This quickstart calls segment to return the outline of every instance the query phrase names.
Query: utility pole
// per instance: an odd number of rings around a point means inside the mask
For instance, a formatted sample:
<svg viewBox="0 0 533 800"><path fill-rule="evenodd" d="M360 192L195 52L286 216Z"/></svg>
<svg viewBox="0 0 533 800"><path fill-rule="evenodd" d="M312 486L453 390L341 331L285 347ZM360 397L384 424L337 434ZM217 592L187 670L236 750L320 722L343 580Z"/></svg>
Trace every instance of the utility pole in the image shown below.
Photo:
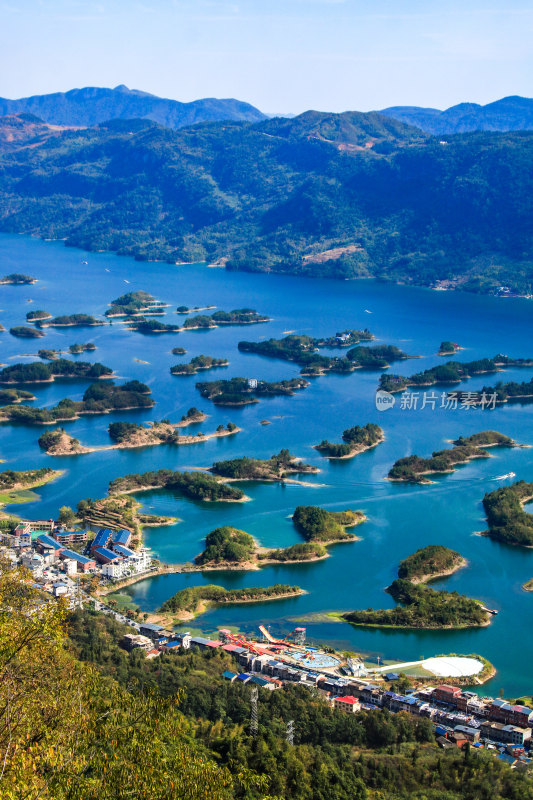
<svg viewBox="0 0 533 800"><path fill-rule="evenodd" d="M258 733L258 690L257 686L253 686L251 690L251 709L250 730L250 734L255 737Z"/></svg>
<svg viewBox="0 0 533 800"><path fill-rule="evenodd" d="M287 725L286 736L287 742L290 746L294 745L294 721L290 720Z"/></svg>

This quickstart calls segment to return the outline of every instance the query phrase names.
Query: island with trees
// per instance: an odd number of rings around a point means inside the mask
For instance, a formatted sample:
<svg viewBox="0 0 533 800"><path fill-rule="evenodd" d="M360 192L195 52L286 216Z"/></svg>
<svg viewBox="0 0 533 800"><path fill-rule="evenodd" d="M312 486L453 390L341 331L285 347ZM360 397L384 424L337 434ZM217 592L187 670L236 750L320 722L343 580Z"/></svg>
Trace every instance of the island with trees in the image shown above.
<svg viewBox="0 0 533 800"><path fill-rule="evenodd" d="M449 340L441 341L437 355L444 357L448 357L456 354L463 349L459 344Z"/></svg>
<svg viewBox="0 0 533 800"><path fill-rule="evenodd" d="M482 534L507 544L518 545L526 547L533 547L533 515L526 512L523 507L527 503L533 498L533 483L521 480L512 485L499 488L486 494L483 499L483 505L489 528Z"/></svg>
<svg viewBox="0 0 533 800"><path fill-rule="evenodd" d="M18 404L27 401L35 400L36 398L32 393L24 390L0 388L0 404Z"/></svg>
<svg viewBox="0 0 533 800"><path fill-rule="evenodd" d="M495 431L484 431L468 437L461 437L455 441L452 448L433 452L431 458L422 458L416 455L407 456L396 461L388 474L388 480L394 481L424 484L432 483L427 476L433 474L448 474L454 472L458 465L465 464L474 459L490 457L485 448L496 446L503 447L516 447L516 443L509 437Z"/></svg>
<svg viewBox="0 0 533 800"><path fill-rule="evenodd" d="M40 338L44 336L43 332L34 328L20 325L21 326L14 326L9 329L9 333L13 336L20 338Z"/></svg>
<svg viewBox="0 0 533 800"><path fill-rule="evenodd" d="M210 305L201 307L199 306L190 307L183 305L179 305L176 310L176 313L183 314L189 314L189 313L202 311L215 309L217 307L214 305Z"/></svg>
<svg viewBox="0 0 533 800"><path fill-rule="evenodd" d="M278 454L274 454L268 459L259 459L247 457L242 457L224 461L215 462L209 471L214 474L227 480L273 482L283 482L289 480L287 476L294 474L315 474L320 471L317 467L304 463L286 449L282 449Z"/></svg>
<svg viewBox="0 0 533 800"><path fill-rule="evenodd" d="M363 338L373 338L369 332L353 330L325 340L307 336L289 335L281 339L273 339L257 342L242 341L237 345L240 351L294 362L300 365L302 374L317 376L328 372L341 373L348 373L360 368L387 368L390 362L410 357L398 348L390 345L357 346L347 352L346 356L341 358L326 356L319 353L319 347L343 346L344 336L347 340L359 341Z"/></svg>
<svg viewBox="0 0 533 800"><path fill-rule="evenodd" d="M52 319L52 315L50 313L43 310L34 310L26 313L26 318L27 322L38 322L49 319Z"/></svg>
<svg viewBox="0 0 533 800"><path fill-rule="evenodd" d="M253 587L229 590L217 585L208 584L203 586L188 587L179 591L165 602L160 608L158 613L166 615L172 615L173 619L170 622L166 620L167 625L190 620L210 609L221 605L269 601L304 595L304 590L297 586L278 584L267 587ZM166 621L159 618L161 622Z"/></svg>
<svg viewBox="0 0 533 800"><path fill-rule="evenodd" d="M184 376L193 375L202 370L207 370L220 367L225 367L229 365L229 361L224 358L217 358L203 355L199 355L192 358L189 363L179 364L173 366L169 369L172 375Z"/></svg>
<svg viewBox="0 0 533 800"><path fill-rule="evenodd" d="M127 328L130 330L145 334L174 333L178 333L181 329L179 325L168 324L152 319L147 320L145 317L141 316L137 317L128 318L127 322L128 322Z"/></svg>
<svg viewBox="0 0 533 800"><path fill-rule="evenodd" d="M488 358L467 362L461 362L451 361L423 371L409 377L389 374L382 375L380 381L380 389L392 393L404 391L408 387L423 387L441 384L459 383L471 377L481 374L498 372L511 367L533 367L533 358L512 358L502 354L498 354L492 358Z"/></svg>
<svg viewBox="0 0 533 800"><path fill-rule="evenodd" d="M202 397L211 400L215 405L230 406L242 406L259 402L259 397L278 396L292 396L295 392L307 387L311 384L303 378L296 378L274 382L269 382L261 380L255 380L239 377L228 380L220 380L209 382L200 382L195 385Z"/></svg>
<svg viewBox="0 0 533 800"><path fill-rule="evenodd" d="M418 551L401 562L398 572L398 578L386 590L398 605L394 608L357 610L334 615L356 626L405 629L457 629L486 626L490 623L491 613L481 602L455 592L433 589L425 585L427 581L451 574L467 564L460 554L445 547L429 546Z"/></svg>
<svg viewBox="0 0 533 800"><path fill-rule="evenodd" d="M313 447L324 456L330 459L349 459L365 451L375 447L384 441L385 437L383 429L380 426L370 423L363 426L354 426L345 430L342 435L343 443L334 443L324 440L319 444Z"/></svg>
<svg viewBox="0 0 533 800"><path fill-rule="evenodd" d="M169 305L156 300L153 296L147 292L141 290L124 294L112 301L109 308L105 311L105 316L109 318L134 316L146 314L165 314L164 309Z"/></svg>
<svg viewBox="0 0 533 800"><path fill-rule="evenodd" d="M151 391L148 386L134 380L118 386L112 381L95 383L88 387L81 401L74 401L68 398L62 399L56 406L49 408L38 408L14 404L0 407L0 421L27 424L50 424L77 419L82 414L104 414L114 410L147 409L152 408L155 403L149 395Z"/></svg>
<svg viewBox="0 0 533 800"><path fill-rule="evenodd" d="M89 343L78 344L78 343L73 344L68 347L68 352L71 354L76 355L80 354L84 352L94 352L97 348L94 343L89 342Z"/></svg>
<svg viewBox="0 0 533 800"><path fill-rule="evenodd" d="M179 472L166 469L161 469L140 474L136 473L116 478L109 483L109 493L112 495L160 489L166 489L176 491L193 500L208 502L222 501L227 502L241 502L248 499L241 490L222 482L213 475L202 472Z"/></svg>
<svg viewBox="0 0 533 800"><path fill-rule="evenodd" d="M61 351L59 350L43 348L38 350L37 355L41 358L45 360L55 360L60 357Z"/></svg>
<svg viewBox="0 0 533 800"><path fill-rule="evenodd" d="M526 401L530 401L533 397L533 378L532 380L520 383L512 381L510 382L499 382L493 386L484 386L477 394L477 398L473 399L474 404L487 407L488 403L486 401L487 397L495 396L495 402L499 404Z"/></svg>
<svg viewBox="0 0 533 800"><path fill-rule="evenodd" d="M81 361L73 361L60 358L53 359L48 363L37 362L25 363L19 363L3 368L0 372L0 383L7 384L14 383L18 384L27 383L53 382L57 378L90 379L96 380L113 376L113 370L97 362L93 364Z"/></svg>
<svg viewBox="0 0 533 800"><path fill-rule="evenodd" d="M366 521L366 516L360 511L347 510L340 512L331 512L316 506L297 506L292 518L294 526L306 542L322 544L328 544L347 541L354 541L357 537L348 529L356 526Z"/></svg>
<svg viewBox="0 0 533 800"><path fill-rule="evenodd" d="M130 546L134 547L141 543L142 528L167 525L172 525L179 521L177 517L170 517L145 513L141 511L141 503L128 495L117 496L113 495L100 499L95 499L88 498L80 500L77 505L76 520L85 527L100 528L110 528L114 530L126 529L132 532L135 538Z"/></svg>
<svg viewBox="0 0 533 800"><path fill-rule="evenodd" d="M85 447L75 438L67 433L64 428L58 428L44 433L38 439L38 446L45 451L47 455L76 455L90 452L90 448Z"/></svg>
<svg viewBox="0 0 533 800"><path fill-rule="evenodd" d="M220 325L240 325L261 323L270 321L269 317L259 314L256 310L247 308L233 310L228 312L221 310L209 315L199 315L191 317L184 321L183 325L183 329L191 329L214 328Z"/></svg>
<svg viewBox="0 0 533 800"><path fill-rule="evenodd" d="M442 545L429 545L418 550L399 563L398 577L409 581L415 585L446 577L465 567L467 563L466 559L457 552Z"/></svg>
<svg viewBox="0 0 533 800"><path fill-rule="evenodd" d="M0 279L0 285L28 285L36 283L37 279L31 276L25 274L19 273L11 273L6 275Z"/></svg>
<svg viewBox="0 0 533 800"><path fill-rule="evenodd" d="M78 314L63 315L39 322L39 327L86 327L101 326L107 323L96 319L94 316L83 313L76 313Z"/></svg>

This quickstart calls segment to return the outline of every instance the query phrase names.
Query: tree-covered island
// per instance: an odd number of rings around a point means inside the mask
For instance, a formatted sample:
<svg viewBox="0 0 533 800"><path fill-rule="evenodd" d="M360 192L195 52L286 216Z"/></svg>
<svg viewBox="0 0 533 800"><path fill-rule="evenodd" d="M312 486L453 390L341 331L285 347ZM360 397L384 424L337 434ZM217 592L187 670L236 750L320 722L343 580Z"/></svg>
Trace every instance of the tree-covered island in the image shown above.
<svg viewBox="0 0 533 800"><path fill-rule="evenodd" d="M388 480L394 481L425 484L432 483L427 476L433 474L443 474L452 473L458 465L467 463L473 459L490 457L485 448L496 446L505 447L516 447L516 443L509 437L495 431L484 431L468 437L461 437L455 441L452 448L433 452L431 458L423 458L413 455L398 459L388 473Z"/></svg>
<svg viewBox="0 0 533 800"><path fill-rule="evenodd" d="M437 354L442 357L446 357L454 355L458 352L463 349L459 344L450 340L446 340L441 342L439 349Z"/></svg>
<svg viewBox="0 0 533 800"><path fill-rule="evenodd" d="M441 545L429 545L418 550L400 562L398 570L398 577L409 581L414 585L423 583L453 574L467 564L466 560L457 552Z"/></svg>
<svg viewBox="0 0 533 800"><path fill-rule="evenodd" d="M177 472L167 469L161 469L140 474L131 474L114 479L109 483L109 493L113 495L159 489L167 489L176 491L193 500L208 502L220 501L231 502L241 502L248 499L241 490L222 482L213 475L202 472Z"/></svg>
<svg viewBox="0 0 533 800"><path fill-rule="evenodd" d="M44 333L41 331L31 327L20 325L22 326L14 326L9 329L9 333L13 336L21 338L40 338L44 336Z"/></svg>
<svg viewBox="0 0 533 800"><path fill-rule="evenodd" d="M93 384L87 388L81 401L74 401L68 398L61 400L56 406L49 408L39 408L13 404L0 407L0 421L27 424L49 424L76 419L82 414L104 414L114 410L126 410L142 408L147 409L153 407L155 403L149 395L151 390L145 385L137 381L130 381L117 387L112 380Z"/></svg>
<svg viewBox="0 0 533 800"><path fill-rule="evenodd" d="M0 285L27 285L36 283L37 279L31 276L25 274L19 273L11 273L4 276L0 280Z"/></svg>
<svg viewBox="0 0 533 800"><path fill-rule="evenodd" d="M36 398L32 393L24 390L8 388L0 388L0 404L18 404L27 401L35 400Z"/></svg>
<svg viewBox="0 0 533 800"><path fill-rule="evenodd" d="M292 518L294 526L306 542L324 544L356 540L357 536L347 529L357 526L366 520L366 516L360 511L347 510L342 512L331 512L316 506L297 506Z"/></svg>
<svg viewBox="0 0 533 800"><path fill-rule="evenodd" d="M192 358L189 363L173 365L170 369L172 375L184 376L197 374L198 371L221 367L225 367L229 365L229 360L222 358L217 358L203 355L199 355Z"/></svg>
<svg viewBox="0 0 533 800"><path fill-rule="evenodd" d="M73 355L77 355L86 352L94 352L97 348L94 343L88 342L90 343L85 343L81 344L77 343L73 344L68 347L68 352Z"/></svg>
<svg viewBox="0 0 533 800"><path fill-rule="evenodd" d="M127 293L117 298L111 302L110 307L105 312L105 316L109 318L134 316L145 314L165 314L164 309L169 305L157 300L149 293L141 290Z"/></svg>
<svg viewBox="0 0 533 800"><path fill-rule="evenodd" d="M18 384L25 383L53 382L57 378L90 379L97 380L103 378L108 378L114 374L112 369L97 362L93 364L81 361L74 361L58 358L52 360L48 363L37 362L25 363L19 363L3 368L0 372L0 383L7 384L14 383Z"/></svg>
<svg viewBox="0 0 533 800"><path fill-rule="evenodd" d="M491 358L487 358L464 363L453 361L420 372L409 377L389 374L382 375L380 379L380 389L393 393L403 391L409 387L422 387L442 384L459 383L475 375L498 372L510 367L533 367L533 358L512 358L501 353Z"/></svg>
<svg viewBox="0 0 533 800"><path fill-rule="evenodd" d="M83 313L76 313L78 314L63 315L53 318L44 320L38 323L40 327L87 327L100 326L106 324L104 321L98 320L91 315Z"/></svg>
<svg viewBox="0 0 533 800"><path fill-rule="evenodd" d="M347 459L374 447L383 442L385 437L383 429L380 426L370 423L363 426L354 426L345 430L342 435L343 443L334 443L324 440L319 444L313 447L324 456L330 459Z"/></svg>
<svg viewBox="0 0 533 800"><path fill-rule="evenodd" d="M145 334L174 333L178 333L181 329L179 325L168 324L152 319L147 320L144 316L132 317L126 321L128 321L127 329Z"/></svg>
<svg viewBox="0 0 533 800"><path fill-rule="evenodd" d="M242 603L261 602L294 597L304 594L304 590L297 586L278 584L267 587L253 587L229 590L219 585L208 584L204 586L190 587L181 590L163 603L158 613L174 617L174 622L190 620L214 607L221 605Z"/></svg>
<svg viewBox="0 0 533 800"><path fill-rule="evenodd" d="M297 391L310 386L309 382L303 378L296 378L274 382L269 382L261 380L255 380L239 377L228 380L221 380L209 382L200 382L195 385L202 397L211 400L215 405L236 406L242 406L258 402L258 397L279 396L291 396Z"/></svg>
<svg viewBox="0 0 533 800"><path fill-rule="evenodd" d="M282 449L278 454L274 454L268 459L263 460L254 458L244 457L223 461L215 462L209 471L213 474L225 479L241 481L253 481L284 482L290 474L315 474L320 471L317 467L304 463L286 449Z"/></svg>
<svg viewBox="0 0 533 800"><path fill-rule="evenodd" d="M274 339L257 342L242 341L237 345L240 351L294 362L302 366L301 373L305 375L319 375L327 372L348 373L360 368L387 368L391 362L406 359L410 357L398 348L390 345L357 346L347 352L345 357L333 357L320 354L318 348L340 346L344 336L357 342L363 339L373 339L371 332L352 330L327 339L317 339L309 336L289 335L280 340Z"/></svg>
<svg viewBox="0 0 533 800"><path fill-rule="evenodd" d="M484 534L494 539L505 543L527 547L533 547L533 515L525 512L523 506L533 498L533 483L520 481L512 485L499 488L484 495L483 504L489 528Z"/></svg>
<svg viewBox="0 0 533 800"><path fill-rule="evenodd" d="M34 310L26 313L26 318L27 322L38 322L49 319L52 319L52 315L50 313L43 310Z"/></svg>
<svg viewBox="0 0 533 800"><path fill-rule="evenodd" d="M477 394L477 403L475 397L473 402L478 405L483 405L482 398L486 398L495 396L495 402L499 404L516 402L520 402L521 400L528 401L533 397L533 378L529 381L519 383L514 381L508 382L499 382L493 386L484 386Z"/></svg>
<svg viewBox="0 0 533 800"><path fill-rule="evenodd" d="M451 574L465 565L465 561L459 553L440 546L429 546L418 551L401 562L398 571L398 578L386 590L398 604L395 608L356 610L335 615L356 626L407 629L456 629L485 626L490 623L491 614L479 601L454 592L429 588L424 583L437 577Z"/></svg>

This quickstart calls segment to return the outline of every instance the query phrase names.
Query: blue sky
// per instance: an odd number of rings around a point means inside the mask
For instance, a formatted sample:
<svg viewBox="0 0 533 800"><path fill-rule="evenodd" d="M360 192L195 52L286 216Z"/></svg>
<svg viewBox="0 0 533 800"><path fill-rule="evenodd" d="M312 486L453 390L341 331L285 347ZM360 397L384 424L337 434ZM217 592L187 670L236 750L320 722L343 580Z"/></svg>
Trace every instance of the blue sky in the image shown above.
<svg viewBox="0 0 533 800"><path fill-rule="evenodd" d="M267 112L300 112L309 108L332 111L377 109L392 105L422 105L443 108L461 101L486 103L509 94L533 95L533 4L526 0L357 0L132 0L0 0L0 96L15 97L65 90L88 85L111 86L122 84L186 102L201 97L236 97L250 102Z"/></svg>

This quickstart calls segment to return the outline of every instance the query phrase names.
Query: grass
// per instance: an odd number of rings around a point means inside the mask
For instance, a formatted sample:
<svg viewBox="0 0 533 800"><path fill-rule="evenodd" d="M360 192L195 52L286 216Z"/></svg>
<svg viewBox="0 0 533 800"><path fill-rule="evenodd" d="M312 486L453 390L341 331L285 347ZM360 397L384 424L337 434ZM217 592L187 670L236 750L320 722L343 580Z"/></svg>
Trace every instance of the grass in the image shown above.
<svg viewBox="0 0 533 800"><path fill-rule="evenodd" d="M13 491L0 492L0 506L12 504L19 504L33 502L39 499L39 495L31 490L17 490Z"/></svg>

